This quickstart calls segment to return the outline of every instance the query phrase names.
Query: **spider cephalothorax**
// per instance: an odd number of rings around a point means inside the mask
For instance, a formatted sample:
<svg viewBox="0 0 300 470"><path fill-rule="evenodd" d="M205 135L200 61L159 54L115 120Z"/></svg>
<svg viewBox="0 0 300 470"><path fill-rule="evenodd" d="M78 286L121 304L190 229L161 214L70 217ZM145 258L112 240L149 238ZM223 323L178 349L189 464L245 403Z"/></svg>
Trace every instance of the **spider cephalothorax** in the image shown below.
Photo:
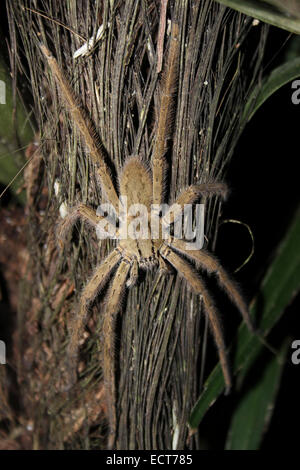
<svg viewBox="0 0 300 470"><path fill-rule="evenodd" d="M221 287L225 290L241 312L249 328L252 329L247 306L234 283L216 259L209 253L203 250L188 250L184 240L172 237L165 239L160 235L155 238L151 237L151 228L148 222L149 237L138 239L128 237L120 238L116 247L96 268L91 278L82 291L79 307L75 315L72 327L68 351L70 357L76 357L80 338L89 305L104 286L113 271L115 272L108 291L103 322L103 335L104 339L102 363L104 380L107 392L108 417L110 429L109 448L114 445L117 424L115 404L116 395L114 373L114 338L115 320L120 307L125 288L133 285L138 277L139 268L151 268L158 265L164 272L172 267L183 277L196 293L202 296L204 309L208 318L217 346L227 391L231 386L231 378L219 316L212 298L201 278L193 268L191 262L209 273L215 273ZM68 82L60 70L56 61L45 46L40 46L54 75L65 102L95 165L102 189L118 217L122 219L122 198L126 197L128 207L138 204L143 206L149 214L163 202L166 161L165 156L167 148L170 113L174 105L173 97L175 89L178 64L179 46L179 27L174 21L172 25L169 51L160 99L160 106L150 168L149 170L137 155L128 159L119 175L119 195L114 185L102 151L95 139L93 129L74 97ZM159 220L160 229L166 224L171 223L181 214L185 205L195 203L200 197L218 195L225 196L227 191L226 184L219 182L191 185L181 193L176 202L175 209L170 208ZM80 204L72 209L59 226L59 239L64 240L67 232L75 221L80 218L95 226L105 219L87 206ZM128 230L131 219L130 214L125 225Z"/></svg>

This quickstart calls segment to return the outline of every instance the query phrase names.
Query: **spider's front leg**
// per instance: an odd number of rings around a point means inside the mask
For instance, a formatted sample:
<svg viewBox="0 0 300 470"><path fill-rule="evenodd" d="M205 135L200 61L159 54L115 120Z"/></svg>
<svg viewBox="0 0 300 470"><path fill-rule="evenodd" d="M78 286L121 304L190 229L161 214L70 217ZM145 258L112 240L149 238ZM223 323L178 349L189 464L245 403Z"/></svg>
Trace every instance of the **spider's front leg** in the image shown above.
<svg viewBox="0 0 300 470"><path fill-rule="evenodd" d="M174 98L177 82L178 59L180 47L179 40L179 25L174 21L172 21L171 36L170 47L165 71L162 82L163 85L160 97L160 109L157 124L156 136L154 146L152 160L153 186L153 204L161 204L163 200L165 177L167 165L165 156L168 146L168 140L170 136L170 125L172 122L172 113L174 106Z"/></svg>
<svg viewBox="0 0 300 470"><path fill-rule="evenodd" d="M202 296L204 306L204 310L208 318L218 351L226 388L225 393L229 393L232 383L228 358L227 356L225 344L222 331L222 326L216 309L212 299L202 281L190 265L165 244L160 251L161 255L167 260L188 283L196 293Z"/></svg>
<svg viewBox="0 0 300 470"><path fill-rule="evenodd" d="M101 187L105 194L108 200L114 207L117 213L119 208L119 198L113 183L110 169L105 160L105 153L101 142L96 133L92 123L80 105L78 100L75 96L69 82L60 68L56 60L45 45L40 44L40 49L46 59L55 79L64 101L73 120L80 134L82 141L88 149L92 160L95 164L101 181Z"/></svg>
<svg viewBox="0 0 300 470"><path fill-rule="evenodd" d="M106 228L107 233L115 233L115 227L110 223L106 217L102 217L97 215L95 211L84 204L80 203L72 208L68 213L58 224L56 230L56 239L61 250L63 249L68 234L78 220L80 219L88 223L91 227L96 228L100 222L105 222Z"/></svg>
<svg viewBox="0 0 300 470"><path fill-rule="evenodd" d="M173 205L169 209L163 217L162 220L162 224L166 226L175 221L177 217L181 215L185 205L192 204L201 197L210 197L216 195L221 195L225 199L228 192L228 188L226 184L222 182L216 182L212 183L208 183L191 185L181 193Z"/></svg>

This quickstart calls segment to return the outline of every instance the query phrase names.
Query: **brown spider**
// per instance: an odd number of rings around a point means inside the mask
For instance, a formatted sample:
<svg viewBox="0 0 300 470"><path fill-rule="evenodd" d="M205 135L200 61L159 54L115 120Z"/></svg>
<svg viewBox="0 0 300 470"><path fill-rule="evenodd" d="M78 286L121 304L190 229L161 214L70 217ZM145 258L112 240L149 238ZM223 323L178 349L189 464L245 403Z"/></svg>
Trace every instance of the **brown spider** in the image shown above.
<svg viewBox="0 0 300 470"><path fill-rule="evenodd" d="M82 291L79 308L75 316L68 349L69 357L76 357L80 338L89 305L104 286L112 271L116 270L108 292L103 322L103 373L106 390L110 432L108 445L111 449L114 444L117 424L115 404L116 396L114 362L114 334L116 317L120 307L125 288L134 284L138 276L139 267L147 268L158 266L163 271L169 270L171 265L202 298L205 312L208 318L217 347L227 392L231 386L231 376L220 319L212 298L202 280L190 264L191 261L209 273L215 273L221 286L227 293L240 311L250 330L253 330L246 304L234 283L213 255L203 250L187 250L185 241L170 236L167 240L161 237L161 229L159 237L155 239L132 239L128 237L120 240L115 249L96 268L91 278ZM143 204L150 214L152 204L160 205L163 201L164 181L166 166L165 154L167 149L168 123L173 104L179 53L179 29L177 24L173 21L169 51L160 99L160 110L157 122L157 127L152 159L151 172L138 156L131 157L125 164L119 177L119 195L127 197L128 207L134 204ZM122 204L112 181L109 169L105 161L103 152L97 141L92 126L75 98L68 82L60 70L56 61L45 46L41 45L41 49L44 54L75 124L79 130L83 141L88 148L101 184L101 188L119 216L119 208ZM173 222L181 213L185 204L192 204L202 196L220 195L224 197L227 191L226 184L218 182L191 185L178 197L175 210L169 209L167 213L160 217L160 228L168 222ZM79 217L95 226L103 219L87 206L80 204L71 210L68 216L61 222L59 236L62 241L71 227Z"/></svg>

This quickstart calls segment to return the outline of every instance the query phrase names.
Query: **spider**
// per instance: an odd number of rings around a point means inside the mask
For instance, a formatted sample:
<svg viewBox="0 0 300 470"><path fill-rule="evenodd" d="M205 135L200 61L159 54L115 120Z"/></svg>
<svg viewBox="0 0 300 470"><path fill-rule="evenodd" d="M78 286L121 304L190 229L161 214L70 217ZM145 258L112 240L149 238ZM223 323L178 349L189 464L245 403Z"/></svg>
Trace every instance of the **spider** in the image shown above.
<svg viewBox="0 0 300 470"><path fill-rule="evenodd" d="M202 297L203 305L216 343L227 393L230 389L232 382L220 318L213 300L202 279L192 265L193 264L207 272L215 274L220 284L240 311L250 330L253 331L252 325L246 304L234 282L213 255L203 249L199 250L187 250L185 240L173 237L162 238L161 231L158 238L134 239L127 238L119 240L117 245L95 270L92 276L83 289L77 311L72 325L68 349L68 356L76 360L79 341L90 304L104 287L114 270L115 272L108 291L103 320L103 334L104 340L102 358L103 377L106 388L109 428L108 448L113 448L117 429L115 370L114 333L116 319L126 287L134 285L138 277L139 268L149 269L157 266L163 273L174 268L181 277L185 279L194 292ZM179 51L179 28L177 23L173 21L168 56L160 96L160 107L152 156L151 170L145 164L139 156L132 156L125 163L118 177L119 187L119 195L115 186L101 146L96 139L93 127L74 95L68 82L59 67L56 60L44 45L39 46L56 80L57 85L72 118L80 133L83 142L87 146L101 184L101 189L119 217L122 206L119 196L127 196L128 207L134 204L143 204L150 213L151 207L158 207L163 202L165 173L167 165L166 156L170 115L174 104ZM217 195L226 197L227 187L222 181L191 185L180 194L176 202L176 211L169 210L159 218L161 228L168 222L173 222L182 212L185 204L194 204L200 197ZM103 218L82 203L73 208L59 226L58 236L63 241L68 231L78 219L82 219L95 227Z"/></svg>

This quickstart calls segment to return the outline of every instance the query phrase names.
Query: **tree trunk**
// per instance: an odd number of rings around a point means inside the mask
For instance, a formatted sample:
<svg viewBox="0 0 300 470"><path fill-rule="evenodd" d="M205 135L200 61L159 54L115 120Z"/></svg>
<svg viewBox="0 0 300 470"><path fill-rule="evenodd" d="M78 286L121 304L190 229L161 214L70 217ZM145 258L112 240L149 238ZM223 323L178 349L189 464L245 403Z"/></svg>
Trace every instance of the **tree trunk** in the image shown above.
<svg viewBox="0 0 300 470"><path fill-rule="evenodd" d="M81 340L77 382L71 390L66 388L64 363L69 337L69 325L82 291L94 268L115 245L112 241L99 241L95 233L85 224L77 223L61 253L56 240L56 226L66 210L82 202L95 209L102 201L101 188L95 176L95 170L40 51L39 41L47 46L68 78L79 102L93 122L109 159L118 174L129 155L141 155L150 165L155 125L155 114L159 107L160 74L157 70L157 60L161 57L164 70L169 42L169 22L176 19L180 29L180 53L176 97L170 131L166 201L172 203L182 190L190 184L224 179L235 145L244 125L243 114L246 97L260 79L262 59L267 32L264 26L253 27L252 19L233 12L209 0L147 0L99 1L81 0L64 2L19 0L8 4L12 45L17 45L14 57L20 71L28 76L33 98L33 109L39 135L39 150L35 157L35 171L27 174L28 246L30 261L27 268L28 274L21 287L18 377L24 415L33 421L33 447L42 449L55 448L105 448L107 411L100 361L103 339L101 334L105 292L99 294L90 308L86 328ZM189 436L187 420L202 386L207 371L203 369L207 327L201 311L201 298L193 294L175 273L164 276L155 270L140 275L137 285L128 291L117 323L116 366L118 431L116 444L118 449L194 449L200 446L197 435ZM213 252L221 208L220 199L215 197L205 203L205 235L207 248ZM73 54L90 38L96 38L89 53L73 59ZM167 2L165 40L159 43L158 30L164 16L163 6ZM103 26L101 38L96 35Z"/></svg>

